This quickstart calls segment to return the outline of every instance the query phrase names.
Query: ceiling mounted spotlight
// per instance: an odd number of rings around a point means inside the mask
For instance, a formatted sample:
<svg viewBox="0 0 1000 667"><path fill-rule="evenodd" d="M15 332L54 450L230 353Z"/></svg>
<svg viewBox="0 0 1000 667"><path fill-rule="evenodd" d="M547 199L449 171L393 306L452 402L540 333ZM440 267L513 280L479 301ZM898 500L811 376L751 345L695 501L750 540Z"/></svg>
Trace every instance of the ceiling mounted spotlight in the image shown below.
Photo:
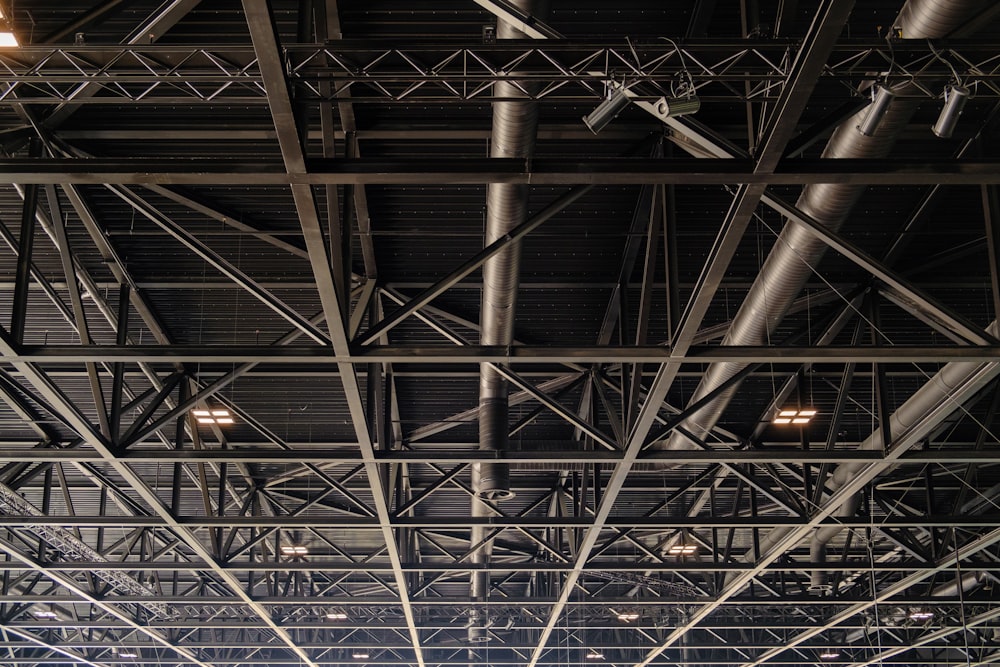
<svg viewBox="0 0 1000 667"><path fill-rule="evenodd" d="M869 105L867 114L864 119L857 127L858 131L865 136L873 136L886 113L891 103L895 97L895 93L885 85L878 84L873 87L873 102Z"/></svg>
<svg viewBox="0 0 1000 667"><path fill-rule="evenodd" d="M609 82L607 86L608 96L588 115L583 117L583 122L595 135L602 130L629 105L630 99L624 88Z"/></svg>
<svg viewBox="0 0 1000 667"><path fill-rule="evenodd" d="M959 118L970 95L969 89L960 85L949 85L944 88L944 104L937 120L932 129L933 133L940 138L951 138Z"/></svg>
<svg viewBox="0 0 1000 667"><path fill-rule="evenodd" d="M654 104L654 108L657 114L663 118L677 117L697 113L700 109L700 99L692 93L690 95L678 97L667 97L659 98Z"/></svg>

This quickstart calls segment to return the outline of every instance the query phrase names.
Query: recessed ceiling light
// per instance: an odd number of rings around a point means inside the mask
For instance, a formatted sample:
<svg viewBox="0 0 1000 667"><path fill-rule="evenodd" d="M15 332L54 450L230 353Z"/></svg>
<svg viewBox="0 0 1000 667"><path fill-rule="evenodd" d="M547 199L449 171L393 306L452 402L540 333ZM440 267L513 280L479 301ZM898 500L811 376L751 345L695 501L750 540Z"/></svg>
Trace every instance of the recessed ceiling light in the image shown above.
<svg viewBox="0 0 1000 667"><path fill-rule="evenodd" d="M812 408L807 408L803 409L783 409L778 412L772 420L772 423L778 425L785 425L790 424L801 425L808 424L818 411Z"/></svg>
<svg viewBox="0 0 1000 667"><path fill-rule="evenodd" d="M696 553L698 549L698 546L694 544L675 544L668 549L668 554L673 555L692 555Z"/></svg>
<svg viewBox="0 0 1000 667"><path fill-rule="evenodd" d="M229 425L234 423L234 419L228 409L195 409L190 412L196 419L199 424L212 424Z"/></svg>

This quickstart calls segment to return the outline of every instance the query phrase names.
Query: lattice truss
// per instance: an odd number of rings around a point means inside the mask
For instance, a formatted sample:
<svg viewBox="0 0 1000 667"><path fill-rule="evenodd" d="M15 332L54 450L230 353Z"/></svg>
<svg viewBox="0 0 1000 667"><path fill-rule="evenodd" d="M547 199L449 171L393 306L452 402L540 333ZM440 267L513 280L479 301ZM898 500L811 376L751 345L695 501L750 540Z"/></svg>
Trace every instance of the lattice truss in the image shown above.
<svg viewBox="0 0 1000 667"><path fill-rule="evenodd" d="M536 100L589 101L604 94L607 81L620 83L651 99L675 94L689 73L697 91L708 98L772 101L787 77L798 46L792 43L762 40L752 48L675 47L666 43L596 48L560 43L527 49L502 44L453 50L425 47L383 49L352 46L289 46L284 49L286 75L298 92L316 100L329 100L348 94L392 101L496 100L493 83L510 82L520 94ZM87 84L98 90L87 104L115 104L123 101L150 103L264 104L267 98L253 50L146 46L111 50L82 47L30 48L0 55L0 101L16 99L26 104L57 104L78 98L80 87ZM838 49L822 74L862 96L873 73L890 83L914 82L929 99L939 95L933 83L954 74L979 97L992 98L1000 95L996 72L1000 61L991 48L981 45L928 47L876 44Z"/></svg>
<svg viewBox="0 0 1000 667"><path fill-rule="evenodd" d="M997 328L997 175L990 172L999 56L988 41L837 42L848 17L827 1L805 38L680 44L650 38L611 48L562 41L387 48L341 41L313 25L310 45L275 37L270 4L247 1L238 15L252 45L41 46L0 52L0 144L21 172L0 189L0 265L7 283L0 305L0 665L266 667L483 664L524 667L601 664L646 666L991 665L1000 661L1000 481L996 438L1000 400ZM690 154L691 180L532 186L528 220L491 243L482 238L485 184L385 182L306 182L310 159L480 154L491 138L483 105L461 104L457 130L437 102L528 102L578 120L577 102L599 103L609 82L629 87L637 102L677 94L685 70L704 105L696 120L642 118L597 138L584 128L539 122L539 150L580 157ZM902 84L920 126L900 123L907 165L938 177L858 194L860 213L837 229L787 201L797 188L756 179L789 172L866 99L874 72L884 84ZM764 345L722 345L768 254L801 231L833 258L792 258L809 272ZM115 184L85 174L73 185L45 170L51 163L155 157L281 168L282 185L198 182L181 189L117 164ZM515 337L509 344L479 346L482 266L515 243L525 244ZM922 116L952 79L974 89L962 136L932 144ZM479 385L484 373L502 381L510 412L497 421L508 447L481 447ZM721 186L696 180L712 159L745 160L748 184ZM705 397L692 398L711 363L742 365ZM505 465L514 495L481 486L495 464ZM692 416L723 395L730 405L710 426ZM790 409L809 422L782 430L772 418ZM845 175L818 159L824 189ZM138 34L169 32L167 11ZM932 202L947 212L947 224L929 224ZM872 168L892 175L893 154ZM973 171L964 159L986 152Z"/></svg>

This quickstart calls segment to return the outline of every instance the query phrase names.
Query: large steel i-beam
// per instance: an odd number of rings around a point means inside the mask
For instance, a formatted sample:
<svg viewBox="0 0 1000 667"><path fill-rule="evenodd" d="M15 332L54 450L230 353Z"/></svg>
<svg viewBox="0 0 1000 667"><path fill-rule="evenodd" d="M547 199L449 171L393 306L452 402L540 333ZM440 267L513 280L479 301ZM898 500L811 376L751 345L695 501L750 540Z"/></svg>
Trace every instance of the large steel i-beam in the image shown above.
<svg viewBox="0 0 1000 667"><path fill-rule="evenodd" d="M334 353L338 355L349 355L348 323L344 321L344 304L350 295L338 292L328 256L318 208L310 184L294 182L296 177L306 174L306 159L292 105L270 4L262 0L243 0L243 6L268 99L269 107L304 238L317 289L326 319ZM415 617L411 604L401 557L390 522L390 512L383 485L356 369L353 364L341 362L338 368L371 491L374 506L381 528L416 660L421 667L425 664Z"/></svg>

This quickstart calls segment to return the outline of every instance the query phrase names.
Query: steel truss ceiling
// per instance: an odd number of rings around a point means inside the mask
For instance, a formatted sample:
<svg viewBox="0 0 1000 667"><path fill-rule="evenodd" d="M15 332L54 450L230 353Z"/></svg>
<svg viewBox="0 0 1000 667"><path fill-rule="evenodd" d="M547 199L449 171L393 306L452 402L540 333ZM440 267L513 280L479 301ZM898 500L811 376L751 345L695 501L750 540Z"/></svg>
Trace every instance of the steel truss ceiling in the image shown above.
<svg viewBox="0 0 1000 667"><path fill-rule="evenodd" d="M505 0L364 3L329 0L108 0L88 8L47 0L0 4L21 47L0 49L0 664L57 666L612 665L654 666L985 665L1000 663L1000 455L996 418L1000 403L997 117L1000 12L991 2L837 1L552 2L543 17ZM790 305L761 325L757 343L738 337L769 260L787 245L807 277L786 294L764 293ZM499 345L480 313L492 268L515 253L513 342ZM507 109L538 111L538 130L518 157L491 157L492 125ZM487 242L487 185L524 186L526 216ZM870 151L856 127L878 85L896 89L895 115ZM629 107L596 136L579 121L606 97L608 85L629 89ZM972 91L953 138L931 134L948 83ZM483 372L507 391L507 419L491 419L478 396ZM799 194L826 188L854 196L841 222ZM702 103L695 116L659 118L657 100L695 93ZM860 154L823 153L830 135L858 142ZM509 493L482 493L483 470L509 480ZM780 410L816 412L803 424L774 424ZM722 364L735 370L719 384L698 388Z"/></svg>

